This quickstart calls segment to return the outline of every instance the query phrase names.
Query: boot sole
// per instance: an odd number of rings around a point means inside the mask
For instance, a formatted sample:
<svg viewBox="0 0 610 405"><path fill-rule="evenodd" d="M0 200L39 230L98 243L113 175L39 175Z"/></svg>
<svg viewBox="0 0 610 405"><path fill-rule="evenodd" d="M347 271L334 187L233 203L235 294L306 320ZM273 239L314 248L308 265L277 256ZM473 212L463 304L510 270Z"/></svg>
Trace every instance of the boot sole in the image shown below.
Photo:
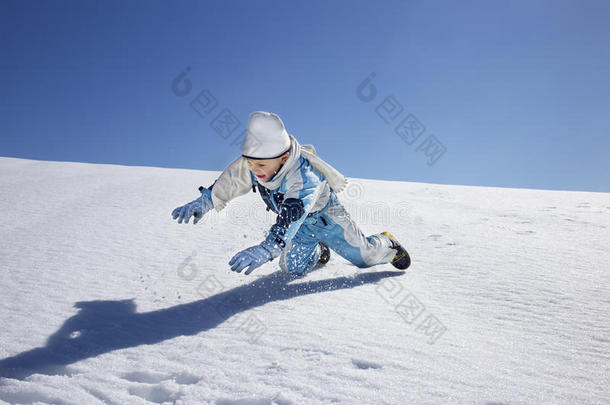
<svg viewBox="0 0 610 405"><path fill-rule="evenodd" d="M323 265L327 263L330 259L331 254L330 252L330 248L329 248L325 245L319 243L321 248L321 252L320 257L318 261L318 263Z"/></svg>
<svg viewBox="0 0 610 405"><path fill-rule="evenodd" d="M382 232L381 234L387 236L392 239L395 246L394 247L397 251L395 256L390 263L396 268L400 270L405 270L411 265L411 260L409 254L393 235L388 232Z"/></svg>

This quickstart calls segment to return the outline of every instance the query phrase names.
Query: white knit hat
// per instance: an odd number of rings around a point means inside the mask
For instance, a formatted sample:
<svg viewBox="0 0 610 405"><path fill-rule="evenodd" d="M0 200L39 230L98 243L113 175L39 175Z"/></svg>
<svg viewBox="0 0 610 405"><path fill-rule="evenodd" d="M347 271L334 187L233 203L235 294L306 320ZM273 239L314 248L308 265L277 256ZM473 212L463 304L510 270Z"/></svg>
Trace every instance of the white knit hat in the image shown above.
<svg viewBox="0 0 610 405"><path fill-rule="evenodd" d="M242 144L242 156L253 159L273 159L281 156L290 150L291 142L288 134L280 117L276 114L262 111L257 111L250 114L245 138Z"/></svg>

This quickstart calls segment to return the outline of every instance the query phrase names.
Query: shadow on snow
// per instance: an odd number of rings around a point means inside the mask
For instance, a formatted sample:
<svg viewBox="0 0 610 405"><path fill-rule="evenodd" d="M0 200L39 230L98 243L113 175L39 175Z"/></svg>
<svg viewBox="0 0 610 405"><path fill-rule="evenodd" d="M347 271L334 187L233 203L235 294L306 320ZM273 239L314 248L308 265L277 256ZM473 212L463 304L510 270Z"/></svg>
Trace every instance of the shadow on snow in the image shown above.
<svg viewBox="0 0 610 405"><path fill-rule="evenodd" d="M379 281L383 278L397 276L404 273L391 271L360 273L353 277L344 277L290 284L294 278L283 272L280 271L261 277L248 284L225 291L201 300L146 313L137 313L135 304L132 300L76 302L75 307L79 309L78 313L65 321L61 328L47 339L46 346L33 349L14 356L0 360L0 377L18 378L22 379L36 373L55 374L64 374L69 372L63 367L78 361L97 356L114 350L128 348L146 344L154 344L179 336L195 335L213 328L235 315L248 310L268 303L321 292L352 288L358 286Z"/></svg>

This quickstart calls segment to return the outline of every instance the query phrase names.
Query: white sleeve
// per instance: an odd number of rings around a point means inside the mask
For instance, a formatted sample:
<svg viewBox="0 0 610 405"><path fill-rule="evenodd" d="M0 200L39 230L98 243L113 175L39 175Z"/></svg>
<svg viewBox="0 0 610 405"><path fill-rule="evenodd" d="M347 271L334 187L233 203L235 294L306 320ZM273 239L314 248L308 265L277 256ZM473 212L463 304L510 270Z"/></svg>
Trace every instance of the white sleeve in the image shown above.
<svg viewBox="0 0 610 405"><path fill-rule="evenodd" d="M237 197L245 194L252 189L252 179L248 168L246 159L240 156L227 167L213 185L212 190L212 201L216 211L220 211L226 206L228 202Z"/></svg>

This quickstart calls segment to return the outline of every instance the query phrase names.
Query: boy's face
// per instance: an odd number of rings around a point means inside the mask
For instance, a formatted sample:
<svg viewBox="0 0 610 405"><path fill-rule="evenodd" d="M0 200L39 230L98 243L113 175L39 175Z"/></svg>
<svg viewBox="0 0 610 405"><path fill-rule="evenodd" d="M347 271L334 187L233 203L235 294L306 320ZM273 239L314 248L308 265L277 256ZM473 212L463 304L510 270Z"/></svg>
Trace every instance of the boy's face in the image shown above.
<svg viewBox="0 0 610 405"><path fill-rule="evenodd" d="M249 170L254 173L259 181L266 182L270 181L280 169L286 161L291 153L287 152L280 157L273 159L247 159L248 165Z"/></svg>

